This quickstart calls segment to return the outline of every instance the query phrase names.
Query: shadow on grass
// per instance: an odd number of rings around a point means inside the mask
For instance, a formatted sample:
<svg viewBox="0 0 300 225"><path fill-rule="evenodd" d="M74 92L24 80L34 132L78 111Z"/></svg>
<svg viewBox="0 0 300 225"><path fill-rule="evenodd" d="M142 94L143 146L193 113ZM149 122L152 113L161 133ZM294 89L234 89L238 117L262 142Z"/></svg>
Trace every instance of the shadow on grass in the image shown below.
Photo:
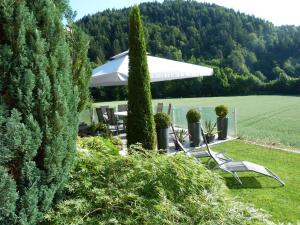
<svg viewBox="0 0 300 225"><path fill-rule="evenodd" d="M229 189L255 189L268 188L272 189L276 188L280 188L283 187L274 180L273 182L272 179L268 183L264 182L263 183L258 181L255 176L244 176L240 178L243 184L242 185L237 182L233 177L223 177L225 181L226 185Z"/></svg>

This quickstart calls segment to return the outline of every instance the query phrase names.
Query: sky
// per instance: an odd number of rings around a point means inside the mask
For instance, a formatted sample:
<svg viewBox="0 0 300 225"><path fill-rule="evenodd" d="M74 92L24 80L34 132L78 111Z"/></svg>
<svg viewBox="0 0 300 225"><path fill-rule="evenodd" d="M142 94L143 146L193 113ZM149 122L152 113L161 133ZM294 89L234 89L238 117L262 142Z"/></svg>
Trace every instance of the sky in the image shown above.
<svg viewBox="0 0 300 225"><path fill-rule="evenodd" d="M300 0L196 0L199 2L203 2L214 3L228 8L232 8L238 11L246 13L269 21L278 26L283 25L295 25L300 26ZM77 11L77 15L76 19L79 19L85 15L89 14L93 14L100 11L113 8L117 9L127 7L143 2L147 2L156 1L161 2L164 0L97 0L69 0L71 6L73 10Z"/></svg>

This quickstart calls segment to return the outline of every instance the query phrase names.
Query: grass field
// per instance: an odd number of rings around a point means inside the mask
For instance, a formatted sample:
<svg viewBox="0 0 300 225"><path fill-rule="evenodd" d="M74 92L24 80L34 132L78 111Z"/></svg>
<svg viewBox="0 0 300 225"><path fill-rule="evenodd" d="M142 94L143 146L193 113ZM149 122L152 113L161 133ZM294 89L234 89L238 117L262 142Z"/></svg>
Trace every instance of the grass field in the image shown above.
<svg viewBox="0 0 300 225"><path fill-rule="evenodd" d="M295 225L298 220L300 224L300 193L299 189L300 185L300 154L288 152L280 150L271 149L251 144L247 144L242 141L231 141L213 148L217 151L226 149L226 155L236 160L242 160L254 162L265 166L272 170L287 184L283 187L274 180L254 173L239 173L239 174L244 185L240 185L228 174L221 172L222 177L225 177L226 184L229 188L229 192L240 200L245 202L254 204L258 208L262 208L271 214L274 222L289 222Z"/></svg>
<svg viewBox="0 0 300 225"><path fill-rule="evenodd" d="M237 111L238 127L238 135L245 139L259 142L264 144L289 147L300 149L300 96L237 96L235 97L214 97L192 98L170 99L166 99L154 100L154 105L158 102L171 103L175 106L186 106L190 107L201 106L215 106L219 104L225 104L231 107L236 107ZM107 103L99 103L113 106L121 102L113 102ZM98 103L94 105L99 105Z"/></svg>
<svg viewBox="0 0 300 225"><path fill-rule="evenodd" d="M279 175L286 184L284 187L272 179L253 173L245 173L240 175L243 182L243 186L240 185L228 174L220 172L226 183L229 188L228 191L239 200L253 204L258 208L264 209L271 214L274 222L289 222L295 224L300 220L300 169L299 164L300 158L300 154L260 146L246 143L238 140L239 141L233 141L214 147L217 151L223 149L227 150L226 154L236 160L244 160L254 162L265 166L269 168ZM158 102L171 103L176 107L185 106L191 107L206 106L215 106L219 104L225 104L231 107L236 107L238 113L237 117L238 121L238 131L239 135L246 139L265 144L278 146L291 147L295 149L300 149L300 97L296 96L239 96L235 97L222 97L154 100L154 105ZM114 106L122 102L107 102L103 103L96 103L95 106L104 105Z"/></svg>

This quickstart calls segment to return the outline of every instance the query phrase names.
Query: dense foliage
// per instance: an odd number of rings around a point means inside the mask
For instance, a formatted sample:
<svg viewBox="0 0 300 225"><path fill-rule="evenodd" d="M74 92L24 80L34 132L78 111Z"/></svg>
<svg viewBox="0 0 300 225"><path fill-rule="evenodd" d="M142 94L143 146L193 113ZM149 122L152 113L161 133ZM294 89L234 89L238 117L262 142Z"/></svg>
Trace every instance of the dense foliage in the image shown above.
<svg viewBox="0 0 300 225"><path fill-rule="evenodd" d="M87 55L89 47L89 38L77 25L73 23L72 17L67 16L68 22L67 28L68 26L67 39L70 47L70 51L72 66L73 81L74 85L78 87L79 96L78 111L80 112L87 107L85 106L89 101L90 94L89 93L89 83L91 75L91 67L89 59Z"/></svg>
<svg viewBox="0 0 300 225"><path fill-rule="evenodd" d="M200 121L201 117L201 112L200 114L199 110L195 109L191 109L187 112L186 116L186 120L187 118L188 123L196 123Z"/></svg>
<svg viewBox="0 0 300 225"><path fill-rule="evenodd" d="M218 177L191 158L181 154L170 156L147 151L143 153L134 153L126 157L119 156L116 151L106 139L96 138L83 138L79 142L82 149L78 152L77 162L72 174L72 178L67 184L67 198L47 215L47 221L51 224L67 225L83 224L87 225L102 224L191 224L272 224L262 212L248 205L234 201L226 195L224 185Z"/></svg>
<svg viewBox="0 0 300 225"><path fill-rule="evenodd" d="M219 105L215 107L215 111L217 116L221 118L223 118L227 116L228 112L228 107L224 105Z"/></svg>
<svg viewBox="0 0 300 225"><path fill-rule="evenodd" d="M215 5L193 1L173 0L166 0L162 3L154 2L141 4L140 7L145 26L145 37L148 47L147 51L154 55L197 64L203 63L215 67L215 77L200 79L191 79L183 81L170 81L157 83L152 85L152 94L154 98L171 97L189 97L204 96L241 95L257 93L274 93L299 94L300 86L300 70L300 27L286 26L276 27L271 23L264 20ZM128 29L127 18L130 8L118 10L108 10L82 18L78 23L92 38L89 53L91 60L99 64L103 63L111 56L128 49ZM105 100L126 98L126 87L106 88L92 91L94 98Z"/></svg>
<svg viewBox="0 0 300 225"><path fill-rule="evenodd" d="M136 143L142 143L143 147L150 149L155 149L156 143L155 127L152 109L152 100L150 86L150 80L147 62L146 49L144 38L144 32L139 9L136 5L130 13L129 22L129 68L128 91L128 105L127 128L127 145L129 146Z"/></svg>
<svg viewBox="0 0 300 225"><path fill-rule="evenodd" d="M50 207L55 197L59 195L69 175L69 171L72 165L75 154L78 122L78 88L73 85L73 76L71 68L72 64L65 29L62 22L63 14L67 6L67 1L63 0L34 1L24 0L7 0L0 2L0 224L12 224L33 225L40 221L45 211Z"/></svg>
<svg viewBox="0 0 300 225"><path fill-rule="evenodd" d="M154 117L156 128L156 130L169 128L171 124L171 120L170 116L166 113L162 112L158 112L160 113L157 113Z"/></svg>

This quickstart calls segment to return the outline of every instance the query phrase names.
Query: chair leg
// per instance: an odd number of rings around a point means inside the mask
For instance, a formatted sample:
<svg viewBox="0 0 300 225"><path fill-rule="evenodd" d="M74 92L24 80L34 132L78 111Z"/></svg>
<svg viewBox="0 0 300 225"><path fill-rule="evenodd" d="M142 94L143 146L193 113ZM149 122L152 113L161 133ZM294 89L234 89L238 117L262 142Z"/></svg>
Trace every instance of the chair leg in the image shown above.
<svg viewBox="0 0 300 225"><path fill-rule="evenodd" d="M236 172L233 172L229 170L221 168L222 170L227 172L231 174L235 179L236 180L237 180L240 185L244 185L243 184L241 180Z"/></svg>
<svg viewBox="0 0 300 225"><path fill-rule="evenodd" d="M241 186L243 184L236 172L232 172L233 177L240 183Z"/></svg>
<svg viewBox="0 0 300 225"><path fill-rule="evenodd" d="M273 176L269 176L271 177L277 181L283 186L285 186L285 183L279 178L280 177L276 175L278 174L276 174L267 168L265 169Z"/></svg>
<svg viewBox="0 0 300 225"><path fill-rule="evenodd" d="M117 123L116 128L117 135L119 135L119 128Z"/></svg>

